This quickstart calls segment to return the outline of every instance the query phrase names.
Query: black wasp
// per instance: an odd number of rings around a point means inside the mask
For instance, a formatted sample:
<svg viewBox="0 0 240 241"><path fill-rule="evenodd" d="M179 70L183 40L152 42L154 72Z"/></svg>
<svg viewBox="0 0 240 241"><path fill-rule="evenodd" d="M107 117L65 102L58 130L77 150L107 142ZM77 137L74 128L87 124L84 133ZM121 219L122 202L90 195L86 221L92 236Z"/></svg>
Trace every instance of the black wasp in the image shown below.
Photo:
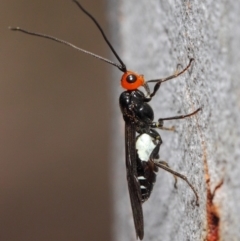
<svg viewBox="0 0 240 241"><path fill-rule="evenodd" d="M163 125L163 121L167 120L182 119L196 114L201 108L199 108L190 114L158 119L158 121L154 123L154 113L149 103L159 89L162 83L171 79L175 78L185 72L191 65L193 59L191 59L188 65L182 70L166 78L145 81L143 76L128 70L126 66L120 58L113 47L110 43L101 27L94 17L84 9L78 1L73 0L77 5L95 24L100 31L104 39L119 62L120 64L115 63L107 59L78 47L70 43L52 36L28 31L18 27L9 29L19 31L28 34L53 40L60 43L67 45L101 60L115 66L123 72L121 80L121 84L124 89L126 89L120 96L120 106L125 124L125 138L127 179L135 227L137 238L142 240L144 235L144 228L142 208L142 203L146 201L150 196L154 184L156 180L156 173L159 167L173 174L175 178L175 185L178 177L184 180L190 187L193 191L196 197L196 202L198 206L198 195L194 188L185 176L172 170L165 161L159 161L159 152L162 141L160 135L155 129L174 130L171 128L165 128ZM150 90L148 83L155 83L152 93ZM144 87L146 94L137 89L140 87Z"/></svg>

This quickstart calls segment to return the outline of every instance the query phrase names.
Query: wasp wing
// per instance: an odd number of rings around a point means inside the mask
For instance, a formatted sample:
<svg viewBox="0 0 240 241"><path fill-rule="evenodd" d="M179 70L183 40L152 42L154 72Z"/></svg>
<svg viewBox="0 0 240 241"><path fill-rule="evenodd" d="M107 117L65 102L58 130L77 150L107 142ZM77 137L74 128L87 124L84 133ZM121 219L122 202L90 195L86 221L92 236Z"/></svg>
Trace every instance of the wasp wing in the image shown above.
<svg viewBox="0 0 240 241"><path fill-rule="evenodd" d="M144 225L143 216L142 205L141 196L140 185L137 178L137 172L136 139L136 131L135 124L130 121L126 121L125 124L125 140L126 162L127 179L128 185L131 204L133 215L134 222L137 238L139 237L140 240L142 240L144 235Z"/></svg>

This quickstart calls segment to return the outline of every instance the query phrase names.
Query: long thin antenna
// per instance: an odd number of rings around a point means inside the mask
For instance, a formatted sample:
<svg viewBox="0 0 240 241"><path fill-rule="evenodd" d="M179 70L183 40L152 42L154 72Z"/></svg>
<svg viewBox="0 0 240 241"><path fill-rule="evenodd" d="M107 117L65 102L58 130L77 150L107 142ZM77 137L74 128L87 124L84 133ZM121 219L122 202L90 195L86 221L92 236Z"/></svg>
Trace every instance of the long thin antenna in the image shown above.
<svg viewBox="0 0 240 241"><path fill-rule="evenodd" d="M100 56L88 51L78 47L68 42L57 38L52 36L40 33L32 32L29 31L18 27L9 27L9 29L14 31L18 31L31 35L40 37L49 39L63 44L71 47L77 50L85 53L101 60L115 66L121 70L122 72L122 65L112 62L112 61Z"/></svg>
<svg viewBox="0 0 240 241"><path fill-rule="evenodd" d="M127 71L125 64L123 62L111 44L107 38L103 30L95 18L88 12L87 12L77 0L73 0L77 5L88 17L92 19L92 20L100 31L104 39L112 51L115 56L121 64L122 66L122 71L125 72Z"/></svg>
<svg viewBox="0 0 240 241"><path fill-rule="evenodd" d="M103 57L88 51L84 49L78 47L64 40L60 39L59 38L44 34L35 32L33 32L23 29L19 27L9 27L10 30L23 32L23 33L31 35L49 39L57 42L71 47L77 50L92 56L103 61L116 67L123 72L126 72L127 70L125 65L116 52L108 40L102 29L98 23L93 16L86 11L80 4L80 3L75 0L73 0L83 12L87 15L93 20L97 27L100 31L104 39L120 63L120 64L115 63L112 61Z"/></svg>

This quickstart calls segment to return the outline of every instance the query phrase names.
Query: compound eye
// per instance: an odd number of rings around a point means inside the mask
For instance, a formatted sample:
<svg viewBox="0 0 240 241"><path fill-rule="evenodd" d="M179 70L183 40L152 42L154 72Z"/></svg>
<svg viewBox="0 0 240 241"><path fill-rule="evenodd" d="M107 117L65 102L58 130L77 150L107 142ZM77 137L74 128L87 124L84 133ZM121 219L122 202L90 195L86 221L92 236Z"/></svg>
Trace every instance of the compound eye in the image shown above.
<svg viewBox="0 0 240 241"><path fill-rule="evenodd" d="M127 76L126 81L129 83L133 83L137 80L137 76L132 74L131 74Z"/></svg>

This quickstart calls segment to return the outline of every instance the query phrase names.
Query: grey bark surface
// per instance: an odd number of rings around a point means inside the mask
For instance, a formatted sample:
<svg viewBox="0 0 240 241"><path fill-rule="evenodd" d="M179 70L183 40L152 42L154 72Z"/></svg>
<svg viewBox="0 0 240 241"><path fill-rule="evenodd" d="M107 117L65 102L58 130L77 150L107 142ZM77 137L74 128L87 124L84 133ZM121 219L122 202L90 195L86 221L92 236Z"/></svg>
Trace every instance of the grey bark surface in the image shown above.
<svg viewBox="0 0 240 241"><path fill-rule="evenodd" d="M240 83L239 79L240 71L240 56L239 52L240 44L240 3L236 1L204 1L156 0L152 1L124 0L111 2L111 7L112 32L116 41L120 55L128 68L144 75L147 80L167 76L175 72L177 64L186 66L190 58L196 59L191 70L179 77L163 84L151 103L155 113L155 119L189 113L199 107L203 107L202 111L193 117L188 119L165 122L165 126L174 125L178 131L174 132L159 131L163 140L160 155L173 169L187 176L191 183L196 187L200 200L200 207L193 206L194 196L190 188L182 180L178 179L178 189L174 189L174 180L172 175L162 170L159 171L156 184L149 200L143 204L145 227L145 240L163 241L208 240L216 236L211 236L211 229L209 221L209 191L212 195L215 188L223 180L223 185L216 190L212 202L219 218L218 233L215 240L240 241L239 225L240 221L240 147L240 125ZM114 226L114 240L120 241L135 240L135 233L125 175L124 154L124 123L120 115L120 111L116 110L116 116L114 120L113 176L115 181L114 186L115 219ZM120 88L113 79L114 93L115 100L120 92ZM117 78L121 75L115 71L113 77Z"/></svg>

